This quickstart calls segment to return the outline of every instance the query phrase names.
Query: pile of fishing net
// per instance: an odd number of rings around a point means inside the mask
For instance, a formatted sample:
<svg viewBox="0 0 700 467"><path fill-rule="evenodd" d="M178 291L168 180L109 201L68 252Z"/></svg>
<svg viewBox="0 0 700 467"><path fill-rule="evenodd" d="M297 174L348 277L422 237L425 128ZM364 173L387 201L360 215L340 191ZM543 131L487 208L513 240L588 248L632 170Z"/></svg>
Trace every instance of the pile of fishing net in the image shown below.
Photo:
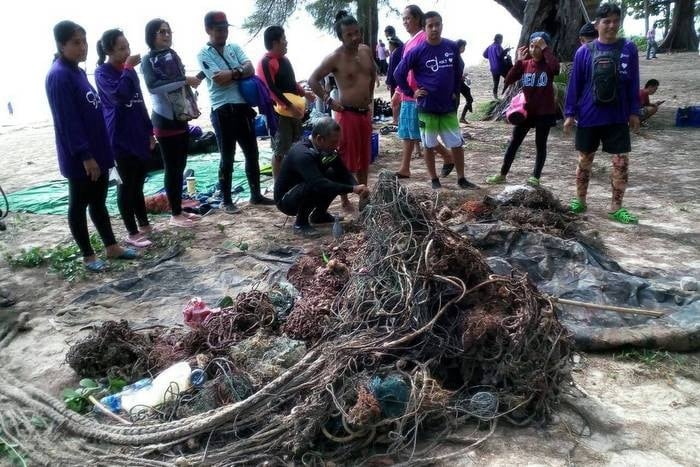
<svg viewBox="0 0 700 467"><path fill-rule="evenodd" d="M38 463L107 463L111 465L234 465L248 464L287 465L292 461L314 466L329 462L430 462L429 452L445 435L469 423L475 430L469 449L486 439L500 419L519 425L547 422L570 382L571 339L554 314L552 304L523 277L492 275L482 255L470 243L435 220L432 202L414 198L389 174L381 174L362 216L363 232L344 236L342 241L302 258L289 277L302 295L295 301L286 323L276 329L261 318L252 335L240 340L241 330L221 331L202 340L209 351L228 346L228 360L240 370L250 371L234 347L261 333L278 336L284 329L307 342L305 354L272 380L250 378L254 392L228 390L229 382L220 382L221 399L200 404L205 408L227 400L226 405L189 416L184 411L166 421L146 421L128 425L98 421L65 410L59 401L0 372L0 408L4 419L3 432ZM30 420L38 415L46 422L40 430ZM303 325L307 316L315 323L310 332ZM232 320L223 320L222 326L233 324Z"/></svg>

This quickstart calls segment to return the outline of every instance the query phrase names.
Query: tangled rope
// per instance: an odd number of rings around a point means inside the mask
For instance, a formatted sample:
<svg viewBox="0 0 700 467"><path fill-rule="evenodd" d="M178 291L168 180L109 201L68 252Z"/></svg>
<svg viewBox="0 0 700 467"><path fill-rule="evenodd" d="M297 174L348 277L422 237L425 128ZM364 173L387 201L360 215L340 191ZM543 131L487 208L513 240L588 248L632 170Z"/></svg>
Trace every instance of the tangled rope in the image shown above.
<svg viewBox="0 0 700 467"><path fill-rule="evenodd" d="M289 321L299 323L319 310L311 305L320 284L333 285L337 293L323 305L324 319L317 333L308 336L309 351L298 363L245 398L202 413L168 421L145 421L131 426L107 424L67 411L59 401L30 386L17 382L0 369L0 410L3 414L0 430L38 463L70 463L78 459L105 463L108 455L111 465L161 465L165 463L227 465L256 464L285 465L291 460L313 466L329 461L349 462L368 450L378 456L390 456L394 462L428 463L429 449L457 427L471 421L476 425L472 447L486 440L500 418L516 424L546 421L556 407L563 388L570 380L571 339L554 315L551 303L536 291L525 277L492 276L484 259L468 242L435 220L431 201L414 199L392 176L381 174L361 219L364 231L350 236L330 251L333 267L318 262L318 251L300 262L308 265L308 274L300 274L294 281L303 296L295 302ZM245 309L223 314L206 337L211 349L222 349L254 332L276 315L260 291ZM47 425L39 431L30 419L38 413ZM434 441L421 450L417 449L419 436Z"/></svg>

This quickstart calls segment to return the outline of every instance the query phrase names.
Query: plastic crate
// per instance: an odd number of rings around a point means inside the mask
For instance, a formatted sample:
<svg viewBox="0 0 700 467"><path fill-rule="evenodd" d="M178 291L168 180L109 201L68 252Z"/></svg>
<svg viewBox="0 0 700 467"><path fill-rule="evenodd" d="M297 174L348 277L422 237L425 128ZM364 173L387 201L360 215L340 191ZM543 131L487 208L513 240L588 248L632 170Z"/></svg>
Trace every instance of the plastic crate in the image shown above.
<svg viewBox="0 0 700 467"><path fill-rule="evenodd" d="M677 109L676 118L676 127L696 127L700 128L700 106L690 106L686 107Z"/></svg>

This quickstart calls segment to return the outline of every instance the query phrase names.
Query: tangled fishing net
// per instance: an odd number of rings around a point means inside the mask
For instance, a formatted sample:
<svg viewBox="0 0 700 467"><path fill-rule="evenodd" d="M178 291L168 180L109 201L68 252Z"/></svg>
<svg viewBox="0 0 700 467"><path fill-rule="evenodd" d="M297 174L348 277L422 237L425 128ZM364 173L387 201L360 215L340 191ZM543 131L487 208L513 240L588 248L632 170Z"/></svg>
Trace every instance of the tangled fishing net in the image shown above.
<svg viewBox="0 0 700 467"><path fill-rule="evenodd" d="M188 405L171 416L125 425L102 422L64 410L62 403L34 388L16 382L0 369L0 409L3 414L2 433L38 463L86 463L117 465L236 465L249 464L286 465L291 462L320 466L325 462L426 462L430 451L443 436L468 423L474 427L475 437L469 449L488 437L500 419L519 425L546 422L570 381L571 339L557 320L551 303L523 277L493 276L480 253L465 240L435 220L432 203L414 198L389 175L382 174L362 215L363 232L345 236L343 241L326 251L328 263L318 253L302 258L289 277L301 293L284 327L290 334L300 332L310 347L302 358L272 380L225 380L245 368L245 361L235 361L235 352L223 360L216 360L224 347L280 330L266 324L268 318L259 318L256 325L243 318L225 318L218 324L236 329L205 333L204 348L221 367L207 363L217 395ZM48 422L39 430L30 420L37 414ZM301 326L308 315L315 324L307 334ZM246 383L254 388L246 394ZM329 285L335 293L326 294Z"/></svg>

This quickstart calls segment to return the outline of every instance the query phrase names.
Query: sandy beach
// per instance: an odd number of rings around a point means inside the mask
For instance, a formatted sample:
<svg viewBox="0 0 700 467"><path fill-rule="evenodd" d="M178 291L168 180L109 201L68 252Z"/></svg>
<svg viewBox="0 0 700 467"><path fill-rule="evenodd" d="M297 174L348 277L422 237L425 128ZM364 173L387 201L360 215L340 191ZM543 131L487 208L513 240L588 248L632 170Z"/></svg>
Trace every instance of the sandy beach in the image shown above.
<svg viewBox="0 0 700 467"><path fill-rule="evenodd" d="M9 212L6 231L0 233L0 288L11 292L17 304L0 310L0 325L11 322L22 312L30 313L29 329L19 334L0 355L0 364L6 371L57 396L64 387L74 387L79 379L64 362L66 348L94 324L110 319L127 319L138 326L181 324L181 309L190 296L201 296L211 300L245 290L258 281L271 282L284 270L265 259L272 248L302 250L314 246L314 241L302 240L291 233L291 220L273 208L244 206L242 214L235 216L217 213L206 217L178 244L187 247L173 259L157 264L145 260L71 283L45 268L10 268L6 256L34 246L48 247L69 241L68 225L64 217ZM588 436L575 434L566 423L526 428L498 427L494 437L462 459L459 465L511 465L524 463L542 465L699 465L700 367L695 366L682 372L631 362L609 354L579 354L573 378L599 408L599 428ZM595 160L589 194L589 211L584 217L591 230L598 232L611 256L628 270L642 274L648 270L673 279L688 275L700 278L700 168L697 163L700 129L674 127L676 108L700 103L700 57L695 53L660 55L656 61L640 60L642 83L653 77L662 83L655 98L667 100L657 115L633 139L630 160L630 183L624 204L641 218L639 225L621 225L608 220L610 157L600 152ZM50 122L18 127L0 127L0 185L8 193L60 177L56 167L53 129ZM505 123L475 121L468 114L469 124L462 129L471 135L466 145L466 176L482 188L467 193L458 189L454 175L443 181L442 199L463 202L500 192L502 187L490 187L482 181L498 171L512 128ZM548 156L541 182L565 203L574 195L576 160L572 137L563 136L560 122L550 135ZM380 170L398 170L401 144L394 133L381 137L379 160L372 166L370 184ZM516 159L508 179L510 184L524 183L534 164L534 136L528 136ZM471 69L475 106L489 98L491 78L486 68ZM431 192L422 160L413 160L411 178L405 183L411 191ZM116 283L130 276L142 281L137 295L121 293ZM166 216L154 217L157 230L168 231ZM118 239L126 234L120 219L112 219ZM194 122L209 130L208 116ZM446 444L442 451L449 452L455 446ZM383 88L379 96L388 97Z"/></svg>

